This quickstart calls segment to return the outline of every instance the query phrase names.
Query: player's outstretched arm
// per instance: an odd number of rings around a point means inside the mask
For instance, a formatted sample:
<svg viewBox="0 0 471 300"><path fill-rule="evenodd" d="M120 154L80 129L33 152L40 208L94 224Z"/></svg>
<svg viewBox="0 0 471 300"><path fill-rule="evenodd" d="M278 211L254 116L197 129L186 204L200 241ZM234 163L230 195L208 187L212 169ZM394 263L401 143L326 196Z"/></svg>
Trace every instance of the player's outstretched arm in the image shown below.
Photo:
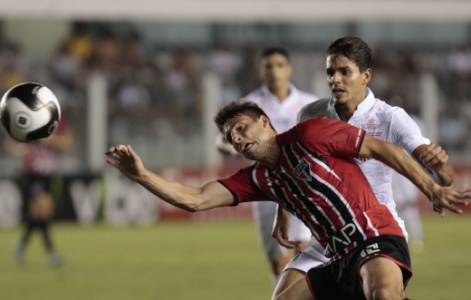
<svg viewBox="0 0 471 300"><path fill-rule="evenodd" d="M424 193L431 202L433 206L433 210L444 216L443 208L449 210L455 213L463 213L457 206L467 205L465 200L471 199L471 189L464 189L458 190L442 187L435 183L431 177L427 175L423 169L410 157L398 147L392 144L375 138L366 134L358 156L360 158L373 158L379 160L410 180L413 183Z"/></svg>
<svg viewBox="0 0 471 300"><path fill-rule="evenodd" d="M454 174L452 166L448 162L449 157L443 149L438 145L432 143L428 145L422 145L416 148L412 153L415 158L424 165L424 167L432 171L435 178L436 182L443 186L450 186L453 182L454 178Z"/></svg>
<svg viewBox="0 0 471 300"><path fill-rule="evenodd" d="M138 183L151 192L163 200L175 206L190 212L195 212L233 204L234 199L230 191L217 181L211 182L200 188L184 185L174 181L170 181L154 173L146 170L140 158L130 146L119 145L112 147L105 153L108 157L107 162L116 168L128 178Z"/></svg>
<svg viewBox="0 0 471 300"><path fill-rule="evenodd" d="M289 249L296 249L296 251L300 251L301 241L293 241L289 240L288 232L289 226L289 220L284 209L277 205L276 213L273 230L272 231L272 237L276 239L280 245Z"/></svg>

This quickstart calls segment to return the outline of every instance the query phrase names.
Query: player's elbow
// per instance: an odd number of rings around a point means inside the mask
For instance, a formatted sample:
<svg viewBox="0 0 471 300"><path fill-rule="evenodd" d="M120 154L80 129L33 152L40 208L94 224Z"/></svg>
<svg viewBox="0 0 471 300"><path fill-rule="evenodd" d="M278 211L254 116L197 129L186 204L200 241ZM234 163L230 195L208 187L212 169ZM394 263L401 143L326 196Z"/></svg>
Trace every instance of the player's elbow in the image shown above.
<svg viewBox="0 0 471 300"><path fill-rule="evenodd" d="M185 210L188 212L193 213L199 212L203 210L201 206L201 205L196 204L193 204L186 206Z"/></svg>
<svg viewBox="0 0 471 300"><path fill-rule="evenodd" d="M195 200L194 198L191 202L184 205L183 209L187 211L188 212L193 213L202 211L208 209L205 204L205 202L200 199L196 198Z"/></svg>

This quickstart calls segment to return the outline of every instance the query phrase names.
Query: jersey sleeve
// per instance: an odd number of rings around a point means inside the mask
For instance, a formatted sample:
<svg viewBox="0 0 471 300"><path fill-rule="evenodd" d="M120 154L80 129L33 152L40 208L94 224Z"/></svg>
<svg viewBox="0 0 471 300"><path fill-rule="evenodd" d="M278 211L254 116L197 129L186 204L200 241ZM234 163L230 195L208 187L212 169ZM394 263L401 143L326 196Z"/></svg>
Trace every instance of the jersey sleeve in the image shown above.
<svg viewBox="0 0 471 300"><path fill-rule="evenodd" d="M366 132L363 129L355 127L347 123L341 121L329 119L324 117L318 118L310 119L298 124L296 127L299 133L300 140L307 145L319 155L330 156L353 157L357 156L361 147Z"/></svg>
<svg viewBox="0 0 471 300"><path fill-rule="evenodd" d="M330 119L338 119L338 115L337 117L335 110L330 107L330 98L324 98L308 104L303 107L299 112L297 116L297 123L301 122L311 118L322 117L324 116Z"/></svg>
<svg viewBox="0 0 471 300"><path fill-rule="evenodd" d="M223 179L217 180L231 192L235 200L233 205L238 205L238 203L257 201L265 201L269 198L250 180L250 173L251 167L241 169L241 170L227 179Z"/></svg>
<svg viewBox="0 0 471 300"><path fill-rule="evenodd" d="M415 149L421 145L425 144L426 145L430 144L430 140L424 137L423 136L419 127L415 121L401 108L396 107L394 111L391 115L391 125L390 127L392 139L392 143L403 149L410 155Z"/></svg>

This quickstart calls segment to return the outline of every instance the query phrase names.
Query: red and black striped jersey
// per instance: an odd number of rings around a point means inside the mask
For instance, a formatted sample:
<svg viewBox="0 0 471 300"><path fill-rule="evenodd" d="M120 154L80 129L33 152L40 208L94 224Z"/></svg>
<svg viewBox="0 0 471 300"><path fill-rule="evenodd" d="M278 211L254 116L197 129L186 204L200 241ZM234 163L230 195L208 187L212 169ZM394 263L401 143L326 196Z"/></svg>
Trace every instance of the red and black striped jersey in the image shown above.
<svg viewBox="0 0 471 300"><path fill-rule="evenodd" d="M403 237L402 231L386 206L379 203L361 170L354 161L362 144L365 132L344 122L322 118L310 119L299 124L288 131L278 135L276 141L281 150L277 165L271 169L259 163L241 170L230 178L218 181L231 191L237 203L253 201L263 201L268 198L273 200L302 220L326 250L325 254L337 260L341 255L350 251L359 243L369 238L384 235L394 235Z"/></svg>

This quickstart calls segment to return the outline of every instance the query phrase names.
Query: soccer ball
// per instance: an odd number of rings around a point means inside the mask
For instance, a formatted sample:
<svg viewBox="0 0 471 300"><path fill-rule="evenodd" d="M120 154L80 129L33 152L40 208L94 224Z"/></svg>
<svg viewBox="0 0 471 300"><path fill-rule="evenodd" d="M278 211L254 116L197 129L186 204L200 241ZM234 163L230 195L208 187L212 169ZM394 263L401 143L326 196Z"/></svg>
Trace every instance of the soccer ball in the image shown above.
<svg viewBox="0 0 471 300"><path fill-rule="evenodd" d="M58 125L61 115L60 105L56 97L50 89L38 83L28 82L16 85L6 92L0 102L0 116L2 124L11 137L19 141L28 142L46 138L52 134Z"/></svg>

